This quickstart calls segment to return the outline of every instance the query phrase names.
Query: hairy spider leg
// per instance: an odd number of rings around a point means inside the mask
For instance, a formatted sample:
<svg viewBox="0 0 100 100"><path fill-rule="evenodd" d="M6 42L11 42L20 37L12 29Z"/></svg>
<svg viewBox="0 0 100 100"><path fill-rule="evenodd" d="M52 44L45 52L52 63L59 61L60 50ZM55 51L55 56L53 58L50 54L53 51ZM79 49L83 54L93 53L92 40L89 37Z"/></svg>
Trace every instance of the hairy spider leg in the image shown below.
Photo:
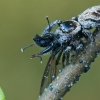
<svg viewBox="0 0 100 100"><path fill-rule="evenodd" d="M53 22L52 22L46 27L42 33L42 35L43 35L51 31L53 29L51 28L55 28L53 27L58 24L60 21L61 20L57 20Z"/></svg>
<svg viewBox="0 0 100 100"><path fill-rule="evenodd" d="M95 32L96 34L99 29L100 31L100 19L98 24L97 22L96 24L96 28L94 32L93 31L93 36Z"/></svg>
<svg viewBox="0 0 100 100"><path fill-rule="evenodd" d="M79 53L83 48L83 44L79 43L81 44L76 45L78 46L74 48L76 48L75 51L74 56L73 54L72 60L76 58Z"/></svg>
<svg viewBox="0 0 100 100"><path fill-rule="evenodd" d="M79 18L75 17L70 18L73 20L78 21L78 19Z"/></svg>
<svg viewBox="0 0 100 100"><path fill-rule="evenodd" d="M99 29L100 31L100 28L96 28L93 32L93 36L96 36L98 31Z"/></svg>
<svg viewBox="0 0 100 100"><path fill-rule="evenodd" d="M70 64L69 63L69 60L70 52L73 48L72 44L71 46L70 44L69 47L68 45L64 51L63 60L62 58L63 62L64 67L65 67L64 62L66 59L66 65Z"/></svg>
<svg viewBox="0 0 100 100"><path fill-rule="evenodd" d="M65 66L64 64L64 63L66 59L66 63L65 64L68 65L69 63L69 57L70 53L68 52L64 53L63 52L62 61L62 65L63 69Z"/></svg>
<svg viewBox="0 0 100 100"><path fill-rule="evenodd" d="M87 29L83 28L82 31L83 34L88 36L93 43L95 40L91 32Z"/></svg>

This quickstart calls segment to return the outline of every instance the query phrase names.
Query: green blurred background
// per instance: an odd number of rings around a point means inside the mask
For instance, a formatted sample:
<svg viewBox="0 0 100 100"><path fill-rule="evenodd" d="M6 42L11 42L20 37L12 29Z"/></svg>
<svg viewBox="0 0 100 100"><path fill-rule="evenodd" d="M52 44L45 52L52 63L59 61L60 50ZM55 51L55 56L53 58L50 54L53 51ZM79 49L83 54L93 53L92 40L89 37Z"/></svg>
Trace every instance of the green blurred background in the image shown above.
<svg viewBox="0 0 100 100"><path fill-rule="evenodd" d="M50 21L53 21L57 19L64 20L72 19L71 18L72 16L76 16L82 12L89 7L96 5L100 5L100 0L0 0L0 85L5 93L6 97L7 100L37 100L39 92L40 84L43 72L47 61L49 56L43 56L43 64L39 63L39 59L34 59L30 60L31 55L38 52L42 50L42 49L36 46L32 47L28 49L23 53L21 53L20 49L25 46L32 43L32 38L36 35L34 34L39 34L43 31L47 24L46 19L45 21L45 16L49 16ZM72 87L70 93L66 94L63 100L100 100L100 60L99 62L100 57L98 56L95 61L91 66L92 66L88 73L84 74L80 77L80 81Z"/></svg>

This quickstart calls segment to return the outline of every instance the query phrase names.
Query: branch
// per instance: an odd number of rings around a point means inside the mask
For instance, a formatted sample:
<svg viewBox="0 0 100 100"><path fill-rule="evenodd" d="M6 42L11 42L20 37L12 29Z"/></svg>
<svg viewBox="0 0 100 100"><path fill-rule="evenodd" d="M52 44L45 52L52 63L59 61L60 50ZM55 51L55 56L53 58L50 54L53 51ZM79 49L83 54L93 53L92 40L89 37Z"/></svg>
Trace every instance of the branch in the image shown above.
<svg viewBox="0 0 100 100"><path fill-rule="evenodd" d="M84 51L81 52L75 59L73 64L70 64L65 67L62 71L63 72L59 73L55 80L50 84L48 88L47 87L41 96L39 96L38 100L62 100L62 98L70 89L73 85L74 84L78 82L80 75L84 72L84 68L90 66L90 65L94 60L100 51L100 31L99 29L96 33L95 40L96 41L92 43L88 43L86 47L85 46Z"/></svg>

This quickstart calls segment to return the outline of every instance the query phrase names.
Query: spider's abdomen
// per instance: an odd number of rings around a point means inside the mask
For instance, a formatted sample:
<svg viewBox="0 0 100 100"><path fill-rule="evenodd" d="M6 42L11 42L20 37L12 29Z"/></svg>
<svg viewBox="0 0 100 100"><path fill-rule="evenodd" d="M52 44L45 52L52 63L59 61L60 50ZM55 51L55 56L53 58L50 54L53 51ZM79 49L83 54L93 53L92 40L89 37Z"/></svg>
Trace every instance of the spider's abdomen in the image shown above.
<svg viewBox="0 0 100 100"><path fill-rule="evenodd" d="M94 7L89 8L82 13L78 16L78 22L85 28L94 28L100 25L100 5L96 6L92 6Z"/></svg>

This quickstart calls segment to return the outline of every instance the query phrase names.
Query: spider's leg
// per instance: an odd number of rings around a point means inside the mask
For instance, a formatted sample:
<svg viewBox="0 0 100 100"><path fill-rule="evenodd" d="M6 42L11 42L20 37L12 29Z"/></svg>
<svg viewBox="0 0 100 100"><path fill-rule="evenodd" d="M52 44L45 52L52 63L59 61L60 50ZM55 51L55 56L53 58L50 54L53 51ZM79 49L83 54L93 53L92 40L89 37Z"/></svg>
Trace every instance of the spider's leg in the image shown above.
<svg viewBox="0 0 100 100"><path fill-rule="evenodd" d="M100 28L96 28L93 32L93 36L96 36L98 31L100 30Z"/></svg>
<svg viewBox="0 0 100 100"><path fill-rule="evenodd" d="M78 47L77 45L75 52L76 50L76 55L78 55L79 51L83 49L83 44L78 44Z"/></svg>
<svg viewBox="0 0 100 100"><path fill-rule="evenodd" d="M83 50L83 45L84 44L80 43L76 46L78 47L74 47L75 49L74 53L71 58L72 63L74 59L75 61L76 59L76 58L81 50Z"/></svg>
<svg viewBox="0 0 100 100"><path fill-rule="evenodd" d="M66 66L69 62L69 57L71 49L72 51L72 46L70 44L69 47L68 45L64 51L63 58L62 59L63 65L64 67L64 62L66 59Z"/></svg>
<svg viewBox="0 0 100 100"><path fill-rule="evenodd" d="M78 21L78 19L79 18L75 17L70 18L73 20Z"/></svg>
<svg viewBox="0 0 100 100"><path fill-rule="evenodd" d="M64 63L65 59L65 53L63 53L62 60L62 67L64 68L65 67Z"/></svg>
<svg viewBox="0 0 100 100"><path fill-rule="evenodd" d="M82 33L88 36L93 43L95 41L94 37L91 32L87 29L84 29L83 27L82 32Z"/></svg>
<svg viewBox="0 0 100 100"><path fill-rule="evenodd" d="M61 57L63 50L64 49L62 49L57 57L55 64L56 67L59 63L59 61Z"/></svg>
<svg viewBox="0 0 100 100"><path fill-rule="evenodd" d="M99 28L100 28L100 20L98 20L96 24L96 27Z"/></svg>
<svg viewBox="0 0 100 100"><path fill-rule="evenodd" d="M72 46L67 46L65 50L63 51L66 53L70 52L72 50Z"/></svg>
<svg viewBox="0 0 100 100"><path fill-rule="evenodd" d="M69 57L70 53L68 52L64 53L63 52L62 61L62 67L64 68L66 64L67 66L69 63ZM66 62L64 65L65 60Z"/></svg>
<svg viewBox="0 0 100 100"><path fill-rule="evenodd" d="M47 34L45 33L51 32L52 28L54 28L54 26L58 24L59 20L55 20L55 21L51 23L46 27L42 33L42 35Z"/></svg>

